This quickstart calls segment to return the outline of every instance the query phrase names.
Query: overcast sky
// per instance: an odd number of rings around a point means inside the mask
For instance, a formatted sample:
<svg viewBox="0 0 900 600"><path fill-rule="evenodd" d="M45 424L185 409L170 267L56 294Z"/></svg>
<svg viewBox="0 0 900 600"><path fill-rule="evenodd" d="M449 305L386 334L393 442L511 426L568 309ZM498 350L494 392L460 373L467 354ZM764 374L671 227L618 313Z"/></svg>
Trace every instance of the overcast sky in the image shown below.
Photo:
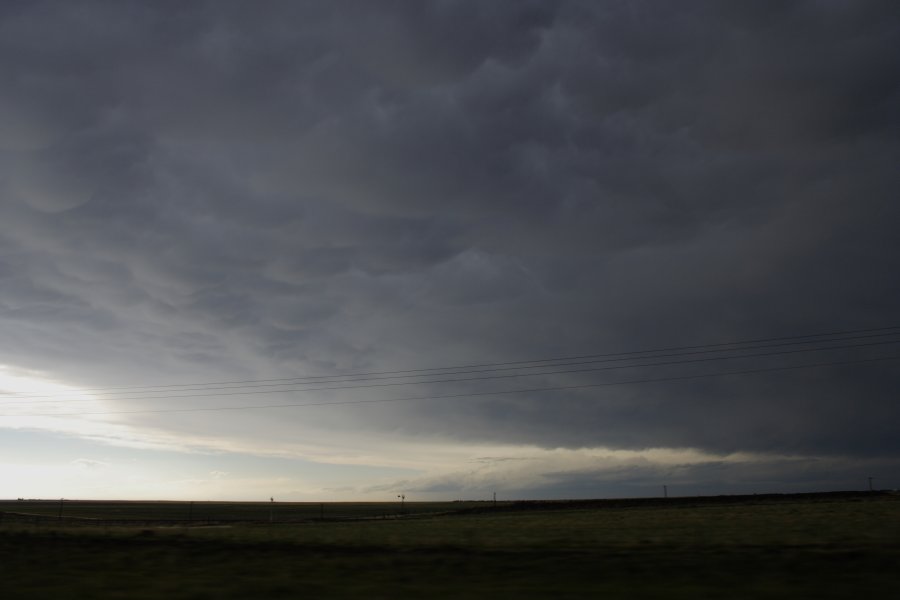
<svg viewBox="0 0 900 600"><path fill-rule="evenodd" d="M900 487L899 362L900 224L900 9L894 1L434 1L222 2L1 2L0 18L0 497L69 497L311 500L416 498L591 497L682 494L861 489L872 476L879 487ZM688 347L699 353L654 360L676 364L610 369L644 362L510 362ZM726 359L715 344L785 338L740 352L761 356ZM451 369L405 380L393 372L476 365L495 366ZM275 379L361 374L375 375L288 382ZM854 331L841 337L791 337Z"/></svg>

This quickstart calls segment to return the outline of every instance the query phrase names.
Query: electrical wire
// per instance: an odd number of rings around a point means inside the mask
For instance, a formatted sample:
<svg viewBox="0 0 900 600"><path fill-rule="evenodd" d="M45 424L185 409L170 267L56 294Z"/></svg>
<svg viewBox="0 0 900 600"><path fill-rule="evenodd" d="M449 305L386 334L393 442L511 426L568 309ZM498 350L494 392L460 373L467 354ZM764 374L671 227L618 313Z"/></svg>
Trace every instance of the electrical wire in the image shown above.
<svg viewBox="0 0 900 600"><path fill-rule="evenodd" d="M494 391L474 392L377 399L342 400L325 402L291 403L266 405L223 406L164 409L145 409L122 411L81 412L69 413L45 413L8 415L0 414L0 418L7 417L68 417L101 416L129 414L147 414L234 411L345 405L354 405L410 401L493 396L515 394L572 390L639 384L683 381L707 378L826 367L896 360L900 360L900 355L841 361L729 371L725 372L638 379L613 382L601 382L561 386L536 387Z"/></svg>
<svg viewBox="0 0 900 600"><path fill-rule="evenodd" d="M480 381L527 377L584 373L623 369L667 366L738 359L758 358L821 351L866 347L900 343L900 340L893 340L820 348L797 349L733 356L721 356L657 362L549 371L543 371L535 373L521 373L407 382L371 383L356 385L346 385L267 390L186 394L174 394L158 396L120 397L115 401L132 400L184 399L189 398L233 396L281 393L298 393L314 391L365 389L411 385L424 385ZM30 404L70 402L86 402L99 400L96 398L80 398L75 400L63 399L28 401L24 400L17 402ZM16 402L7 402L2 405L7 406ZM98 398L105 401L110 398Z"/></svg>
<svg viewBox="0 0 900 600"><path fill-rule="evenodd" d="M471 369L464 367L444 367L399 371L387 371L339 375L249 381L248 385L233 385L241 382L223 382L222 387L210 387L216 383L152 386L136 386L128 388L94 388L92 395L104 394L99 399L122 400L184 398L216 396L367 388L406 385L417 385L586 372L614 369L757 357L785 354L855 348L866 346L900 343L900 340L798 349L771 353L741 354L682 361L550 371L545 370L527 373L418 381L406 381L357 385L282 389L288 386L310 384L353 383L417 377L449 376L498 372L544 369L633 360L668 358L724 352L744 352L750 350L797 345L819 344L900 335L898 326L855 331L868 335L851 335L853 331L827 333L670 348L558 358L473 365ZM39 402L88 401L98 398L83 399L83 394L20 394L3 398L4 404L28 401ZM167 392L218 392L214 393L167 394ZM573 358L592 358L592 360L577 360L570 362ZM308 381L330 378L330 381ZM250 391L223 391L219 390L254 390ZM53 398L50 400L33 400L40 398ZM132 390L114 392L113 389ZM779 343L759 344L766 341ZM467 370L447 371L454 368ZM283 388L263 390L259 388ZM832 338L814 340L827 336ZM261 383L267 381L284 383ZM124 397L119 394L133 394Z"/></svg>

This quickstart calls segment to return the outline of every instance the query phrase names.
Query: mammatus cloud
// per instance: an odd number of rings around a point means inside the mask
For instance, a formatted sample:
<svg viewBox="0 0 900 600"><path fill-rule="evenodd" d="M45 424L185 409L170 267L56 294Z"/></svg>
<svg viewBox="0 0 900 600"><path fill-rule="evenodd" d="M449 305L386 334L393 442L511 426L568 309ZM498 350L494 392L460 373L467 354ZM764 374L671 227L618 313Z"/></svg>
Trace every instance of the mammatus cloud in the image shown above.
<svg viewBox="0 0 900 600"><path fill-rule="evenodd" d="M891 2L710 3L474 2L393 2L377 6L351 3L199 3L177 8L139 3L11 3L0 9L0 69L6 81L0 102L0 363L33 369L83 389L375 372L674 347L896 325L898 300L897 205L899 22ZM896 363L877 362L807 370L590 389L289 410L214 411L204 414L134 413L175 407L218 408L321 400L392 399L501 389L499 382L356 391L178 398L98 394L102 414L90 418L92 435L179 440L182 447L233 448L265 455L361 439L358 461L392 462L383 441L394 436L476 447L493 444L542 448L693 449L719 457L744 453L867 461L897 457ZM524 389L702 373L701 364L660 369L534 378L510 386ZM808 355L810 363L890 355L891 345ZM582 471L543 467L543 485L572 485ZM795 365L786 357L766 357L735 369ZM773 473L800 472L811 459L773 466ZM78 416L52 425L55 431L78 431Z"/></svg>

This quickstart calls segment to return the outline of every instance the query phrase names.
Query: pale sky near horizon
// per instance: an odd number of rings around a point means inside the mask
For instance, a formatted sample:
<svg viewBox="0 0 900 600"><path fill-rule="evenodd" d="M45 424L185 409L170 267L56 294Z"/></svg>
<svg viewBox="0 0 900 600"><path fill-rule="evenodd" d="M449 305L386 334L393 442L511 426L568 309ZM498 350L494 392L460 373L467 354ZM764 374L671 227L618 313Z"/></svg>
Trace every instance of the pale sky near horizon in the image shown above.
<svg viewBox="0 0 900 600"><path fill-rule="evenodd" d="M900 52L900 9L894 1L423 1L113 2L0 2L0 497L301 501L422 499L582 498L690 494L790 492L899 486L900 204Z"/></svg>

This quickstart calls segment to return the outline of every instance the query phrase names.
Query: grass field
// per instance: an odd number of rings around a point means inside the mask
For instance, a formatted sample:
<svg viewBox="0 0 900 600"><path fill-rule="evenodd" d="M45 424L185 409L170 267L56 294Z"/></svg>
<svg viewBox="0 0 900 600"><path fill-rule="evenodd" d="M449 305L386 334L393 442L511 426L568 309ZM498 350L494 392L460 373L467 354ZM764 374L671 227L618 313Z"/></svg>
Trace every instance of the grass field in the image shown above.
<svg viewBox="0 0 900 600"><path fill-rule="evenodd" d="M897 598L900 589L900 497L888 494L861 494L856 496L708 501L526 504L492 507L488 503L409 506L405 517L391 516L387 505L342 505L348 515L355 506L359 520L328 519L329 513L338 515L338 505L325 505L325 521L305 512L306 520L267 523L263 504L235 504L221 515L251 514L254 520L206 526L198 522L152 526L115 524L113 520L94 522L59 521L52 502L29 507L44 509L45 519L36 521L8 514L24 503L0 503L0 510L7 513L0 525L0 595L4 598L496 598L845 598L872 595ZM94 503L94 518L162 518L171 503Z"/></svg>
<svg viewBox="0 0 900 600"><path fill-rule="evenodd" d="M491 505L484 502L422 502L386 503L378 502L304 503L236 502L93 501L85 500L25 500L21 501L0 501L0 513L15 514L32 516L36 522L62 521L69 524L76 524L79 520L122 521L166 521L172 523L194 525L253 521L264 522L295 522L327 519L394 518L401 516L432 514Z"/></svg>

